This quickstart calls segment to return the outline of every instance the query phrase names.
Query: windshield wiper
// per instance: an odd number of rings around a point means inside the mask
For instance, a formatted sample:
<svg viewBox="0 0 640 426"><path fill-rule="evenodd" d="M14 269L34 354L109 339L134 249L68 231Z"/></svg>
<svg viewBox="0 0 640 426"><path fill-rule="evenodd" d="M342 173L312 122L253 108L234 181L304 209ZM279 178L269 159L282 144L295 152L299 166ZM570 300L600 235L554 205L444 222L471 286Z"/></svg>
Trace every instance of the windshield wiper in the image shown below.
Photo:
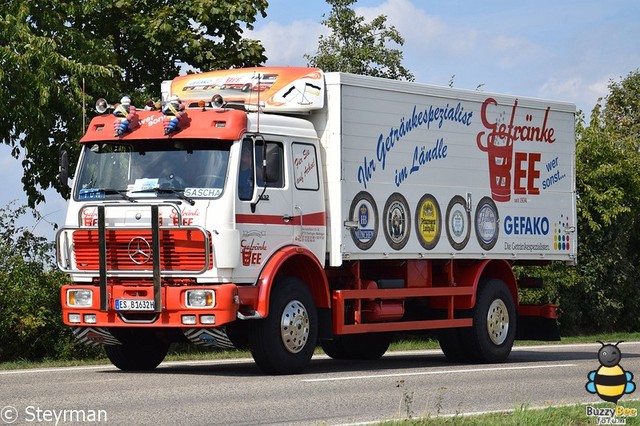
<svg viewBox="0 0 640 426"><path fill-rule="evenodd" d="M185 201L191 205L191 206L195 205L195 201L191 198L184 195L184 191L180 191L170 188L165 188L155 187L157 188L143 189L145 190L132 191L132 193L147 193L154 192L157 194L175 194L179 198Z"/></svg>
<svg viewBox="0 0 640 426"><path fill-rule="evenodd" d="M136 202L138 201L132 198L127 195L127 190L109 189L105 189L102 188L98 189L84 189L80 190L80 199L103 198L107 195L120 195L124 199L131 202Z"/></svg>

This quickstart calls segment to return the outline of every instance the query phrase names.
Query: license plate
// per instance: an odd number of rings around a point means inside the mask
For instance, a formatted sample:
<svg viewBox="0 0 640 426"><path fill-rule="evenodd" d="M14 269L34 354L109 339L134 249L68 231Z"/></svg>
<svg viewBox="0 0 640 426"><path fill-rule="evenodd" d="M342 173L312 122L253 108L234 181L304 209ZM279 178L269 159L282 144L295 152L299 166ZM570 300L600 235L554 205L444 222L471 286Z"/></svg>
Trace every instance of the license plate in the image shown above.
<svg viewBox="0 0 640 426"><path fill-rule="evenodd" d="M119 311L154 311L154 300L144 299L115 299L115 309Z"/></svg>

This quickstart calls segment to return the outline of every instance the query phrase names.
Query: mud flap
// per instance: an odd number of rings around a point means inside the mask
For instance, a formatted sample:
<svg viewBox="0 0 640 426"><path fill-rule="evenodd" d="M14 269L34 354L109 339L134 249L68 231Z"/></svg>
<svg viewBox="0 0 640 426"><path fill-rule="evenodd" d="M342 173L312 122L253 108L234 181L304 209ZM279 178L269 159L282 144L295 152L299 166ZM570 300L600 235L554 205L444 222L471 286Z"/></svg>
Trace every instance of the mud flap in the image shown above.
<svg viewBox="0 0 640 426"><path fill-rule="evenodd" d="M557 305L550 305L520 305L518 308L519 319L518 317L518 325L516 335L516 340L530 340L553 341L561 341L557 319Z"/></svg>
<svg viewBox="0 0 640 426"><path fill-rule="evenodd" d="M561 341L558 324L556 319L552 319L540 317L534 317L522 316L519 319L516 335L516 340L529 340L552 341Z"/></svg>
<svg viewBox="0 0 640 426"><path fill-rule="evenodd" d="M107 328L97 327L72 327L72 331L75 337L81 342L90 346L113 345L119 345L122 343L110 333Z"/></svg>
<svg viewBox="0 0 640 426"><path fill-rule="evenodd" d="M232 349L236 347L234 345L230 340L227 335L226 331L223 326L219 328L213 328L209 329L203 328L185 329L183 330L184 336L197 346L214 347L222 349Z"/></svg>

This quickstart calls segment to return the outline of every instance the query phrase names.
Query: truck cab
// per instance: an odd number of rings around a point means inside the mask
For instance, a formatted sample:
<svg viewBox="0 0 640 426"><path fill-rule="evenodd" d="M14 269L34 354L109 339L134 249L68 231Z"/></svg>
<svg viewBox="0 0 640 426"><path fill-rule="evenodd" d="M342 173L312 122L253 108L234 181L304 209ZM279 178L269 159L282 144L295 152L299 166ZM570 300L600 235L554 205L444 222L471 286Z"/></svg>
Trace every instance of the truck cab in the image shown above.
<svg viewBox="0 0 640 426"><path fill-rule="evenodd" d="M65 225L57 234L59 267L70 274L71 284L63 288L61 295L65 321L86 344L106 344L107 353L116 365L126 370L153 367L163 358L169 342L187 339L206 346L229 347L233 345L224 327L240 318L262 318L268 314L266 303L258 303L261 291L277 277L272 268L289 257L304 256L321 268L326 252L324 192L318 137L311 122L298 118L249 112L237 105L196 104L191 107L180 100L173 115L157 110L137 110L129 105L126 114L116 114L121 104L111 107L115 113L96 116L80 143L82 147ZM178 116L181 123L168 134L166 128ZM124 132L117 133L125 118L129 123Z"/></svg>

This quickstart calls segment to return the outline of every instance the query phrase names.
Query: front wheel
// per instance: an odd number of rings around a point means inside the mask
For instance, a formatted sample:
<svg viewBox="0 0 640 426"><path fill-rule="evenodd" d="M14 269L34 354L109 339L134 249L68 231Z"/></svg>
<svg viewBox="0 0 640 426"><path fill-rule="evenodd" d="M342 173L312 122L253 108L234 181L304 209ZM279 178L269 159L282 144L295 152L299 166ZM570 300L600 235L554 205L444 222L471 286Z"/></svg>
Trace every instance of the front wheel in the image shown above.
<svg viewBox="0 0 640 426"><path fill-rule="evenodd" d="M516 312L515 303L510 291L502 280L496 279L490 279L480 283L477 294L476 305L473 310L473 326L467 343L469 352L478 361L486 363L496 363L504 361L510 353L515 339L516 325Z"/></svg>
<svg viewBox="0 0 640 426"><path fill-rule="evenodd" d="M316 309L310 291L302 281L294 278L284 278L274 284L271 292L269 314L265 319L253 321L249 333L249 345L253 358L260 369L266 374L293 374L302 371L308 364L313 354L316 344L318 333L318 323Z"/></svg>
<svg viewBox="0 0 640 426"><path fill-rule="evenodd" d="M169 343L161 342L148 342L129 342L119 345L105 345L104 348L107 356L114 366L124 371L147 371L155 369L164 359L169 349Z"/></svg>

